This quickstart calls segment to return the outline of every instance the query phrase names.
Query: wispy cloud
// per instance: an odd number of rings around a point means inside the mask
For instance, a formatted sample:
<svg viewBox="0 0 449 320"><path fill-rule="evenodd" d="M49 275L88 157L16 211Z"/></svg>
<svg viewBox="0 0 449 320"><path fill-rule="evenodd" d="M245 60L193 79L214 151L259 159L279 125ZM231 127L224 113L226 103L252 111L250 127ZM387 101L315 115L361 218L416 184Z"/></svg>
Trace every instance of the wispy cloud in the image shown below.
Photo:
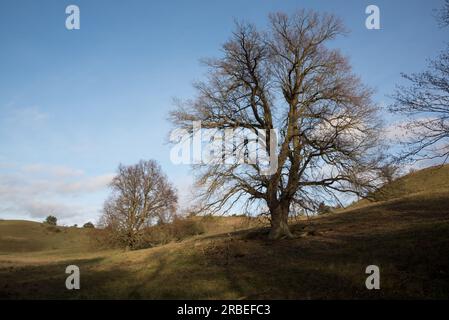
<svg viewBox="0 0 449 320"><path fill-rule="evenodd" d="M193 176L189 175L184 175L176 179L176 186L178 193L178 203L180 211L188 211L194 203L195 196L194 187L195 182Z"/></svg>
<svg viewBox="0 0 449 320"><path fill-rule="evenodd" d="M31 164L23 166L19 166L5 173L0 173L0 217L5 218L36 219L42 220L49 214L55 214L61 221L71 222L75 221L80 222L87 219L93 220L101 207L104 193L114 174L104 174L93 176L86 175L85 171L67 166L55 166L44 164Z"/></svg>
<svg viewBox="0 0 449 320"><path fill-rule="evenodd" d="M2 161L0 157L0 169L8 169L13 168L17 165L15 163L6 161Z"/></svg>
<svg viewBox="0 0 449 320"><path fill-rule="evenodd" d="M62 193L69 194L78 194L96 192L105 189L112 179L115 174L104 174L106 175L101 175L93 177L86 177L78 181L72 182L68 182L58 183L56 189Z"/></svg>
<svg viewBox="0 0 449 320"><path fill-rule="evenodd" d="M6 120L10 122L25 124L34 124L41 123L45 121L49 118L49 114L42 111L39 107L35 106L30 106L28 107L18 107L10 108L7 113Z"/></svg>
<svg viewBox="0 0 449 320"><path fill-rule="evenodd" d="M422 136L426 134L431 134L430 129L426 129L422 124L430 123L439 119L432 117L417 117L415 118L409 118L399 121L393 123L388 126L384 132L384 136L388 139L394 142L401 141Z"/></svg>
<svg viewBox="0 0 449 320"><path fill-rule="evenodd" d="M51 175L59 177L82 176L84 174L83 170L71 168L67 166L63 166L59 165L55 166L42 164L29 164L31 165L26 165L21 168L23 172L35 174L46 174Z"/></svg>
<svg viewBox="0 0 449 320"><path fill-rule="evenodd" d="M383 134L385 138L391 141L398 141L402 139L407 138L410 133L406 128L406 126L408 122L406 121L400 121L402 122L397 122L393 123L386 127Z"/></svg>

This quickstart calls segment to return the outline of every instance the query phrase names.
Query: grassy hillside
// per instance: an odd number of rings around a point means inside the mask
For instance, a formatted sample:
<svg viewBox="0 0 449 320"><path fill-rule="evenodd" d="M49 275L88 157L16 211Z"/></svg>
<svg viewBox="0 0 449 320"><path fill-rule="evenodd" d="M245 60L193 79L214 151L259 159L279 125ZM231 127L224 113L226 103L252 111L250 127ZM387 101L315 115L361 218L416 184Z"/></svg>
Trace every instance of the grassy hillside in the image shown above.
<svg viewBox="0 0 449 320"><path fill-rule="evenodd" d="M329 215L298 222L291 227L296 239L271 242L266 238L267 228L243 224L241 218L219 218L214 231L210 229L203 235L153 248L128 252L112 251L78 250L71 246L72 241L84 237L83 230L66 230L54 235L45 233L45 227L37 224L21 222L33 228L35 237L42 232L49 237L63 237L60 247L55 249L46 240L40 244L42 251L35 247L31 250L20 252L7 248L2 231L0 240L0 298L123 298L146 299L190 298L219 299L291 299L430 298L449 299L449 186L445 177L437 174L431 178L434 171L422 171L403 178L401 185L419 191L402 193L387 200ZM69 291L65 289L65 266L75 264L81 268L81 290ZM365 285L365 267L372 264L379 265L381 274L381 290L366 290ZM5 240L16 243L30 243L31 233L10 230ZM13 224L17 222L2 221L4 229L8 223ZM442 172L448 172L446 166Z"/></svg>
<svg viewBox="0 0 449 320"><path fill-rule="evenodd" d="M0 220L0 255L8 253L29 253L53 250L62 251L86 251L89 247L90 241L88 236L89 230L76 228L51 226L46 224L28 221L10 220Z"/></svg>
<svg viewBox="0 0 449 320"><path fill-rule="evenodd" d="M386 200L410 195L420 193L427 193L437 191L449 191L449 165L442 166L436 166L417 171L406 175L394 181L390 184L381 189L378 195L380 200Z"/></svg>
<svg viewBox="0 0 449 320"><path fill-rule="evenodd" d="M431 196L435 193L449 192L449 164L441 166L442 165L427 168L407 174L395 180L391 183L383 187L374 194L375 202L392 200L419 194L423 195L427 194ZM362 200L350 206L350 208L359 208L364 206L373 204L373 201Z"/></svg>

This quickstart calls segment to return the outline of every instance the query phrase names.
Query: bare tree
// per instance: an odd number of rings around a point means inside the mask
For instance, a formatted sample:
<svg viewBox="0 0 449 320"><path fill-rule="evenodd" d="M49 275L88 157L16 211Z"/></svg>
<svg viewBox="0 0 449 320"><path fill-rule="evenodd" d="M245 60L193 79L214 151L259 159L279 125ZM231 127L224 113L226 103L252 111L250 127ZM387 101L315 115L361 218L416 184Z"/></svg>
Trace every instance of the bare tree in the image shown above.
<svg viewBox="0 0 449 320"><path fill-rule="evenodd" d="M396 113L408 116L407 122L403 126L406 138L401 142L405 145L405 151L397 158L416 160L442 158L446 161L449 156L449 46L435 59L431 60L427 71L408 75L403 73L402 77L408 81L410 86L398 86L393 96L395 101L390 107L390 111ZM439 21L442 26L449 26L449 1L446 1L444 7L440 10Z"/></svg>
<svg viewBox="0 0 449 320"><path fill-rule="evenodd" d="M445 27L449 26L449 0L445 0L443 5L441 9L437 11L436 17L441 27Z"/></svg>
<svg viewBox="0 0 449 320"><path fill-rule="evenodd" d="M111 196L105 201L101 224L109 230L111 236L115 241L132 249L138 246L143 230L151 224L157 221L167 221L176 209L177 199L176 191L170 183L158 164L152 160L147 161L140 161L138 164L129 166L120 165L117 174L113 179L110 185L112 192Z"/></svg>
<svg viewBox="0 0 449 320"><path fill-rule="evenodd" d="M387 163L385 164L379 168L380 177L383 181L382 180L383 184L389 184L393 182L399 175L400 167L398 164L394 163Z"/></svg>
<svg viewBox="0 0 449 320"><path fill-rule="evenodd" d="M376 175L379 152L376 148L378 131L380 126L371 97L371 91L352 73L346 58L341 55L338 50L327 48L325 44L345 31L339 19L333 16L307 11L300 11L290 16L280 13L270 15L270 24L267 32L260 32L252 24L238 24L230 40L223 45L221 58L205 60L209 70L207 81L195 85L198 95L195 100L182 103L171 114L171 119L176 128L182 128L193 134L192 121L201 121L202 128L243 128L266 131L266 153L276 157L277 169L271 174L265 176L259 163L207 164L194 165L203 210L214 212L228 212L234 205L240 205L248 214L256 212L269 215L271 222L270 238L293 237L287 224L293 208L315 211L323 199L337 201L344 192L364 196L376 186ZM271 129L277 129L275 155L269 148Z"/></svg>

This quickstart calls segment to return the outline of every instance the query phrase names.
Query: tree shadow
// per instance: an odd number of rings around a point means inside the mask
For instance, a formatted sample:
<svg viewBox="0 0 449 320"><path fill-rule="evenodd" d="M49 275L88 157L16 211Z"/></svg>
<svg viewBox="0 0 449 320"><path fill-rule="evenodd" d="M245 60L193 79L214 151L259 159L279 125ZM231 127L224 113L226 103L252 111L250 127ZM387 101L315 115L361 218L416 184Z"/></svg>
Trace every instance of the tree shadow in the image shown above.
<svg viewBox="0 0 449 320"><path fill-rule="evenodd" d="M120 270L116 269L100 271L94 271L94 267L102 263L105 258L97 257L98 258L69 260L62 262L32 265L8 266L0 268L0 299L76 299L82 297L85 292L94 292L93 288L97 288L102 286L115 277L120 274ZM68 290L65 284L66 278L70 275L65 273L66 267L70 265L77 265L80 269L81 290Z"/></svg>

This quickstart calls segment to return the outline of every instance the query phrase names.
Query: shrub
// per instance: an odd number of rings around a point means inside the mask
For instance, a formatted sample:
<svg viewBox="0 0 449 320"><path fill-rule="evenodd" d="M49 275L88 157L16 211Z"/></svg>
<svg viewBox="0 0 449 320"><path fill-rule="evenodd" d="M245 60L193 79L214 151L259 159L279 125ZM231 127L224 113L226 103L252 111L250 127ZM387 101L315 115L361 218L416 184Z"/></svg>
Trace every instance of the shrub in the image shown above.
<svg viewBox="0 0 449 320"><path fill-rule="evenodd" d="M54 225L49 225L46 229L47 231L55 233L59 233L62 231L59 228Z"/></svg>
<svg viewBox="0 0 449 320"><path fill-rule="evenodd" d="M171 223L172 229L172 235L174 239L180 240L184 239L188 237L202 234L205 232L205 228L203 224L199 221L195 219L183 219L177 218Z"/></svg>
<svg viewBox="0 0 449 320"><path fill-rule="evenodd" d="M91 243L99 249L116 249L123 248L123 244L119 239L115 237L116 233L109 227L105 227L103 228L98 228L92 229L88 232Z"/></svg>
<svg viewBox="0 0 449 320"><path fill-rule="evenodd" d="M205 233L205 226L199 219L193 218L175 218L171 223L160 223L156 225L145 228L140 236L138 241L133 249L141 249L166 244L172 241L180 241L189 237Z"/></svg>
<svg viewBox="0 0 449 320"><path fill-rule="evenodd" d="M45 219L44 223L51 225L52 225L56 226L57 224L57 218L55 217L56 216L50 215Z"/></svg>
<svg viewBox="0 0 449 320"><path fill-rule="evenodd" d="M327 205L323 202L321 202L318 208L318 212L317 210L318 215L327 214L332 212L332 207L331 207Z"/></svg>
<svg viewBox="0 0 449 320"><path fill-rule="evenodd" d="M142 249L166 244L173 241L180 241L189 237L205 233L206 227L202 219L189 217L185 218L176 217L172 222L168 223L159 222L154 225L148 226L139 233L132 248L127 248L133 250L138 249ZM93 238L98 245L104 248L123 248L123 241L109 225L95 230L92 234Z"/></svg>
<svg viewBox="0 0 449 320"><path fill-rule="evenodd" d="M83 227L84 228L95 228L94 224L90 222L88 222L84 224Z"/></svg>

